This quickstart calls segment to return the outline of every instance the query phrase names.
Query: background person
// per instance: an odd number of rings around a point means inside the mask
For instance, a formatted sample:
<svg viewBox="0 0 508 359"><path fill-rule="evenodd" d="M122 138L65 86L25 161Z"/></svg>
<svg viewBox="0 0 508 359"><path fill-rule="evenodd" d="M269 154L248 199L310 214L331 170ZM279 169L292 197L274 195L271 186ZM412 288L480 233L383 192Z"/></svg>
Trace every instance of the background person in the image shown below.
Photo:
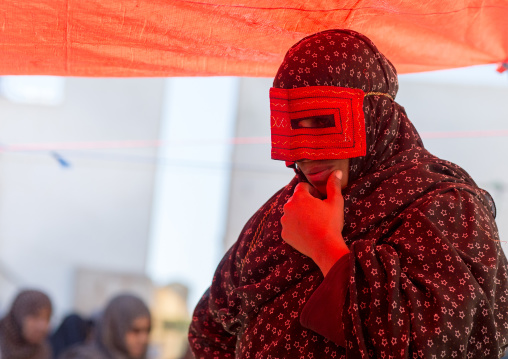
<svg viewBox="0 0 508 359"><path fill-rule="evenodd" d="M10 310L7 314L0 322L0 345L1 357L7 359L51 359L51 350L47 340L49 332L50 320L52 312L52 305L49 297L41 291L35 290L23 290L17 296L13 302Z"/></svg>
<svg viewBox="0 0 508 359"><path fill-rule="evenodd" d="M139 297L128 294L123 294L115 297L108 303L94 330L94 337L91 344L83 346L74 347L63 353L59 359L67 358L86 359L90 358L103 359L146 359L149 342L149 336L151 328L151 319L150 312L147 306Z"/></svg>

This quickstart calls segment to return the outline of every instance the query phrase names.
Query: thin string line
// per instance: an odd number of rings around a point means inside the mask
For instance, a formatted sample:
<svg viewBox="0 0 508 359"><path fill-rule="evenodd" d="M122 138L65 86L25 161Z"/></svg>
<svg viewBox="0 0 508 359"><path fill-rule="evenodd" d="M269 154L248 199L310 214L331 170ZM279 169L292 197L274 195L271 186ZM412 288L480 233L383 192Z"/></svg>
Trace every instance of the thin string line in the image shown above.
<svg viewBox="0 0 508 359"><path fill-rule="evenodd" d="M99 141L67 142L32 143L10 144L0 144L0 153L5 152L34 152L43 151L76 150L117 149L152 148L178 146L191 146L230 145L270 144L272 139L268 136L258 137L236 137L225 139L205 139L201 138L174 140L167 141L155 140L121 140ZM463 131L428 131L420 133L421 137L425 139L477 138L500 137L508 137L508 129L502 129L500 130L485 130Z"/></svg>

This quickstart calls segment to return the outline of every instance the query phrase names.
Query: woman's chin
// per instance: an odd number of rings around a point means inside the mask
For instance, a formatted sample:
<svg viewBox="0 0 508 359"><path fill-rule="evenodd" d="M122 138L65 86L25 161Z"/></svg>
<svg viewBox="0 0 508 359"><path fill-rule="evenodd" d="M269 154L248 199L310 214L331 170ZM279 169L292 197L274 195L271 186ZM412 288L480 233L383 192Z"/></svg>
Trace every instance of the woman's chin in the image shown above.
<svg viewBox="0 0 508 359"><path fill-rule="evenodd" d="M316 185L311 182L311 187L312 185L310 192L311 195L317 198L323 199L326 198L326 185L322 185L320 184Z"/></svg>

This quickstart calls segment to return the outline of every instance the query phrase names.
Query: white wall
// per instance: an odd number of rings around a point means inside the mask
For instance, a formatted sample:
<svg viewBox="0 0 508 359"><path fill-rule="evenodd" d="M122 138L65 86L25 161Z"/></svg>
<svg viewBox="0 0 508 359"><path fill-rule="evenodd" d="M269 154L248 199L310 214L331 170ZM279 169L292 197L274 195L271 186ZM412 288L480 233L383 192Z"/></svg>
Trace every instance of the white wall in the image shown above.
<svg viewBox="0 0 508 359"><path fill-rule="evenodd" d="M73 302L74 272L77 267L89 267L120 272L144 273L148 240L155 167L153 159L157 148L81 150L58 150L59 154L72 165L68 168L62 167L48 151L12 152L5 148L0 155L0 261L3 267L17 278L17 286L42 288L52 296L58 316L70 310ZM67 78L65 88L65 99L61 105L51 106L13 104L5 99L0 99L0 141L1 145L60 143L73 143L78 145L84 141L97 142L116 140L152 140L157 138L161 111L163 79L93 79ZM13 288L4 286L0 291L0 311L5 310L13 295Z"/></svg>
<svg viewBox="0 0 508 359"><path fill-rule="evenodd" d="M238 78L213 77L211 78L175 78L166 80L164 108L159 138L164 144L159 151L160 164L157 173L152 214L152 228L147 270L150 276L160 285L175 281L181 282L189 287L189 306L193 308L210 283L215 269L224 251L221 245L223 240L229 188L232 146L230 140L234 133L236 112L238 97Z"/></svg>

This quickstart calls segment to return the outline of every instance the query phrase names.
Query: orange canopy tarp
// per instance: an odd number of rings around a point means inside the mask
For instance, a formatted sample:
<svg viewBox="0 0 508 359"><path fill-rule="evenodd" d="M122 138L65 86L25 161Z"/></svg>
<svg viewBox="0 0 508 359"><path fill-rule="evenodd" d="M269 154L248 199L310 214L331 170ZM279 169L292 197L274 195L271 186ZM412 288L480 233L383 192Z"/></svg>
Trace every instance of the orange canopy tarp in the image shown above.
<svg viewBox="0 0 508 359"><path fill-rule="evenodd" d="M508 57L508 1L482 0L432 0L428 1L378 0L309 1L279 0L245 0L241 1L213 0L192 1L170 0L5 0L0 8L0 74L39 74L73 76L180 76L207 75L273 76L287 49L298 40L311 33L330 28L348 28L356 30L370 37L393 62L400 73L433 70L505 61Z"/></svg>

